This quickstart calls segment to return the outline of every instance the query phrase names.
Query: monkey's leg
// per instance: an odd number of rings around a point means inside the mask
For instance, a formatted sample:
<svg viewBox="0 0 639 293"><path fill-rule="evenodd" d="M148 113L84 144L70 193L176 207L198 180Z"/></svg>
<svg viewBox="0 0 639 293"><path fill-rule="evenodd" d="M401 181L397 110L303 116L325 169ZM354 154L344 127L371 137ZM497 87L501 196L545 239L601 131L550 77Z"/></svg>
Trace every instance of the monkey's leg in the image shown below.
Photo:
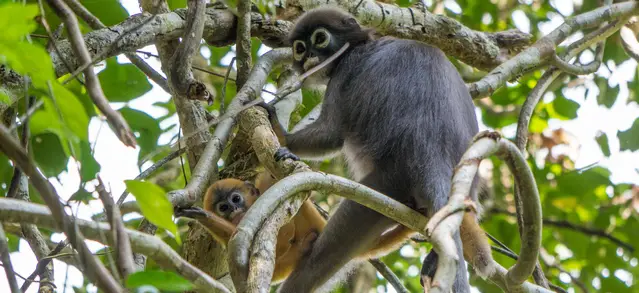
<svg viewBox="0 0 639 293"><path fill-rule="evenodd" d="M284 293L312 292L327 281L341 268L357 255L369 249L383 232L392 226L395 222L376 212L350 200L344 200L340 205L335 213L329 220L325 228L313 245L309 254L304 257L290 276L283 284L279 292Z"/></svg>

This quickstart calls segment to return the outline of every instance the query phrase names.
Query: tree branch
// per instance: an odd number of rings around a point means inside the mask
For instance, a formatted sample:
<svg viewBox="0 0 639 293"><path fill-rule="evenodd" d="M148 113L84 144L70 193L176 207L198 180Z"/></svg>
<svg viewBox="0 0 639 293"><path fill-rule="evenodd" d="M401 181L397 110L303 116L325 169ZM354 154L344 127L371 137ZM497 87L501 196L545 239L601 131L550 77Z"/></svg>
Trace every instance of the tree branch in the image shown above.
<svg viewBox="0 0 639 293"><path fill-rule="evenodd" d="M516 30L494 33L487 33L471 30L452 18L440 15L434 15L427 11L408 7L403 8L393 4L388 4L372 0L352 1L335 0L331 1L307 1L295 0L286 2L286 18L291 19L296 17L304 11L324 5L339 5L355 16L363 25L371 27L384 34L401 38L419 40L442 49L446 54L454 57L472 66L489 71L509 57L501 52L512 51L516 52L528 45L533 36Z"/></svg>
<svg viewBox="0 0 639 293"><path fill-rule="evenodd" d="M104 115L117 136L127 146L136 147L136 139L126 121L119 112L112 109L103 93L99 80L92 68L87 68L84 72L86 83L86 89L93 102ZM73 51L83 64L91 63L91 56L84 42L77 19L67 5L60 0L47 0L48 3L65 24L72 46Z"/></svg>
<svg viewBox="0 0 639 293"><path fill-rule="evenodd" d="M0 125L0 150L9 158L30 178L31 182L52 211L55 221L56 226L64 231L69 239L71 244L78 250L82 264L87 273L88 277L100 288L107 292L122 292L122 288L117 283L98 259L94 257L84 242L84 237L75 229L74 220L64 212L64 206L60 203L59 198L53 187L48 181L36 168L32 161L18 143L3 125ZM20 201L24 204L28 203Z"/></svg>
<svg viewBox="0 0 639 293"><path fill-rule="evenodd" d="M8 245L6 236L3 228L0 223L0 256L5 273L10 287L11 293L21 293L20 287L18 285L15 273L12 264Z"/></svg>
<svg viewBox="0 0 639 293"><path fill-rule="evenodd" d="M99 184L96 186L96 190L103 204L111 229L112 242L111 245L115 250L117 257L117 267L123 279L126 280L127 276L134 272L144 269L143 267L137 269L134 263L132 249L126 229L122 220L120 211L118 206L114 204L111 194L107 191L101 178L98 175L97 179Z"/></svg>
<svg viewBox="0 0 639 293"><path fill-rule="evenodd" d="M218 282L180 257L178 253L160 239L156 237L130 229L125 229L131 241L131 245L134 251L138 253L142 253L152 258L160 267L174 271L183 276L205 292L216 289L222 292L230 293L231 292ZM46 206L9 199L4 198L0 198L0 221L22 223L22 222L29 223L48 228L59 229L54 223L52 214ZM108 224L80 219L76 219L76 224L79 230L90 239L100 242L102 241L101 235L111 236L108 232L110 228Z"/></svg>
<svg viewBox="0 0 639 293"><path fill-rule="evenodd" d="M252 58L251 53L251 10L252 2L249 0L239 0L237 3L238 17L236 35L237 33L236 50L236 59L237 70L236 83L238 88L241 88L248 79L251 69Z"/></svg>
<svg viewBox="0 0 639 293"><path fill-rule="evenodd" d="M137 67L146 75L163 89L167 92L170 93L166 79L162 76L150 66L140 57L134 53L128 52L124 54L130 61L133 64ZM106 26L77 0L65 0L68 6L94 30L106 28ZM134 30L130 30L127 32L131 32Z"/></svg>
<svg viewBox="0 0 639 293"><path fill-rule="evenodd" d="M559 220L543 218L543 224L547 226L551 226L569 229L582 233L587 235L600 237L605 238L609 240L615 244L627 250L634 254L635 248L632 244L625 242L609 233L604 230L592 228L575 224L570 222L566 220ZM502 214L510 216L515 216L517 215L506 210L497 208L490 209L490 213Z"/></svg>
<svg viewBox="0 0 639 293"><path fill-rule="evenodd" d="M526 71L547 61L555 51L555 47L575 31L579 29L583 29L599 25L607 21L623 21L620 19L626 19L639 11L639 3L633 1L629 1L600 8L575 16L567 20L559 27L516 56L493 69L491 72L479 81L468 85L472 97L477 98L492 94L496 89L502 86L505 82Z"/></svg>
<svg viewBox="0 0 639 293"><path fill-rule="evenodd" d="M169 83L175 93L181 96L185 96L192 99L208 101L210 94L207 90L205 85L194 78L191 70L192 58L199 48L205 24L205 18L206 0L189 0L186 18L186 25L182 40L173 55L169 64L170 67L168 76Z"/></svg>
<svg viewBox="0 0 639 293"><path fill-rule="evenodd" d="M620 33L621 41L623 47L627 54L632 58L639 61L639 42L637 39L637 18L630 22L632 22L625 26L620 29Z"/></svg>

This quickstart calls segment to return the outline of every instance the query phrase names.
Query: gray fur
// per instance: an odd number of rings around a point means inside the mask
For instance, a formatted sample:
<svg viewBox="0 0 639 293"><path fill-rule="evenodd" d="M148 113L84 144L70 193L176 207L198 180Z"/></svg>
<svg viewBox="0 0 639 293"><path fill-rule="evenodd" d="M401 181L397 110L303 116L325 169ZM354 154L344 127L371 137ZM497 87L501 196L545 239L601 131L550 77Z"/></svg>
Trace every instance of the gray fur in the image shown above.
<svg viewBox="0 0 639 293"><path fill-rule="evenodd" d="M328 74L329 80L320 115L316 121L298 132L286 135L288 150L304 158L332 154L344 147L350 170L360 182L398 200L427 215L432 215L447 202L453 170L478 129L472 100L459 74L441 50L416 41L387 38L372 40L368 30L360 28L348 14L332 9L319 8L309 12L299 20L291 36L292 40L301 39L307 42L316 27L323 27L332 33L331 43L327 50L309 50L307 57L317 56L323 61L348 41L352 46L324 72ZM346 199L340 206L308 254L281 287L280 292L311 292L326 282L358 253L368 248L380 234L396 223L380 214ZM461 260L453 292L469 292L466 267L461 254L461 240L456 235ZM433 270L435 264L426 264L427 270ZM304 60L296 64L299 69Z"/></svg>

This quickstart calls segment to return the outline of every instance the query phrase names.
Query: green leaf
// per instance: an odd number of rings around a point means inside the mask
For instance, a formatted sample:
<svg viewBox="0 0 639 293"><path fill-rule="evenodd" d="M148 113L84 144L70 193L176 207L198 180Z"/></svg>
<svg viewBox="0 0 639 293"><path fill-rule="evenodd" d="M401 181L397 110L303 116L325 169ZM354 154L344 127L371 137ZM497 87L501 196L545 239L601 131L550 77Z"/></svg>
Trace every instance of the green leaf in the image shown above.
<svg viewBox="0 0 639 293"><path fill-rule="evenodd" d="M51 60L48 54L44 48L37 45L24 42L4 42L0 39L0 64L6 64L11 68L20 74L27 75L31 78L34 85L40 88L45 88L47 80L51 80L55 77Z"/></svg>
<svg viewBox="0 0 639 293"><path fill-rule="evenodd" d="M90 201L94 199L93 195L89 192L83 188L80 188L71 196L69 200L72 201L77 201L82 202L86 204Z"/></svg>
<svg viewBox="0 0 639 293"><path fill-rule="evenodd" d="M609 157L611 153L610 150L608 139L607 135L604 133L599 133L595 138L595 139L599 145L600 148L605 157Z"/></svg>
<svg viewBox="0 0 639 293"><path fill-rule="evenodd" d="M167 291L177 291L181 292L190 290L194 288L194 286L191 282L172 272L154 271L143 271L134 273L128 276L126 283L126 288L134 288L149 285L153 286L160 290Z"/></svg>
<svg viewBox="0 0 639 293"><path fill-rule="evenodd" d="M118 64L114 57L107 60L107 68L98 74L104 93L110 102L127 102L139 97L152 89L152 85L149 82L145 74L140 71L134 64Z"/></svg>
<svg viewBox="0 0 639 293"><path fill-rule="evenodd" d="M152 223L171 232L179 243L181 243L177 229L177 225L172 221L173 211L173 207L166 196L166 192L159 186L150 182L131 180L125 180L125 183L129 192L135 196L138 204L143 215Z"/></svg>
<svg viewBox="0 0 639 293"><path fill-rule="evenodd" d="M628 150L635 151L639 149L639 118L634 121L632 126L628 129L624 131L618 131L617 134L620 144L620 150L623 151Z"/></svg>
<svg viewBox="0 0 639 293"><path fill-rule="evenodd" d="M94 157L93 158L91 147L88 141L82 141L79 146L81 153L81 157L79 161L81 162L80 174L82 182L87 182L96 179L96 174L100 171L101 167Z"/></svg>
<svg viewBox="0 0 639 293"><path fill-rule="evenodd" d="M58 176L61 172L66 171L69 157L69 154L65 152L58 137L54 134L50 133L44 133L32 136L31 149L33 150L32 154L40 170L48 177L53 177Z"/></svg>
<svg viewBox="0 0 639 293"><path fill-rule="evenodd" d="M128 18L129 14L120 3L120 1L116 0L101 0L99 1L82 1L82 4L106 26L112 26L121 22Z"/></svg>
<svg viewBox="0 0 639 293"><path fill-rule="evenodd" d="M0 92L0 104L10 105L9 104L11 103L11 99L6 95L4 93Z"/></svg>
<svg viewBox="0 0 639 293"><path fill-rule="evenodd" d="M552 103L556 113L568 119L573 119L577 117L577 111L580 106L577 102L567 99L563 95L559 95L554 99Z"/></svg>
<svg viewBox="0 0 639 293"><path fill-rule="evenodd" d="M614 104L619 94L620 90L619 85L612 87L609 86L608 79L598 77L596 79L597 85L599 89L599 94L597 97L597 101L599 105L602 105L610 109Z"/></svg>
<svg viewBox="0 0 639 293"><path fill-rule="evenodd" d="M157 147L157 143L159 138L162 133L162 129L160 128L158 120L143 112L129 108L122 108L120 111L137 137L137 142L139 143L140 149L139 158L142 158L154 151Z"/></svg>
<svg viewBox="0 0 639 293"><path fill-rule="evenodd" d="M71 92L59 83L53 81L52 86L56 101L56 105L58 106L65 124L76 136L82 140L88 140L88 131L89 119L82 104L76 96Z"/></svg>
<svg viewBox="0 0 639 293"><path fill-rule="evenodd" d="M24 36L32 32L37 28L37 24L33 19L38 15L39 11L38 6L33 4L25 5L18 2L11 3L5 3L0 6L0 13L3 17L0 20L0 26L2 29L2 34L0 34L0 44L4 41L19 41Z"/></svg>

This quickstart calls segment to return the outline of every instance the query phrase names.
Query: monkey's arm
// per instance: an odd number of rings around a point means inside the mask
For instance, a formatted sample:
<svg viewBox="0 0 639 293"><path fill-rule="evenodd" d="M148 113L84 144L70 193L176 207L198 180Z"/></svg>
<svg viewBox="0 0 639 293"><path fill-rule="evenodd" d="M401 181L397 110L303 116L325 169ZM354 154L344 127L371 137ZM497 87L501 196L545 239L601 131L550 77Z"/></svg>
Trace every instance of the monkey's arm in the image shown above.
<svg viewBox="0 0 639 293"><path fill-rule="evenodd" d="M175 217L188 217L196 220L204 226L210 233L216 241L226 246L236 229L234 225L225 219L210 212L197 207L192 207L188 208L180 208L175 211Z"/></svg>
<svg viewBox="0 0 639 293"><path fill-rule="evenodd" d="M276 159L289 158L296 160L298 155L304 158L311 159L322 159L336 154L341 148L344 141L339 130L338 113L332 113L338 111L331 106L331 103L322 103L322 109L317 120L306 127L294 133L289 133L282 127L277 118L274 108L266 103L257 104L268 111L269 120L276 134L281 145L287 148L281 148L276 154Z"/></svg>
<svg viewBox="0 0 639 293"><path fill-rule="evenodd" d="M367 258L365 259L380 257L396 249L408 239L412 234L417 233L401 225L399 225L381 235L379 239L375 243L373 247L369 250L359 255L358 258Z"/></svg>

